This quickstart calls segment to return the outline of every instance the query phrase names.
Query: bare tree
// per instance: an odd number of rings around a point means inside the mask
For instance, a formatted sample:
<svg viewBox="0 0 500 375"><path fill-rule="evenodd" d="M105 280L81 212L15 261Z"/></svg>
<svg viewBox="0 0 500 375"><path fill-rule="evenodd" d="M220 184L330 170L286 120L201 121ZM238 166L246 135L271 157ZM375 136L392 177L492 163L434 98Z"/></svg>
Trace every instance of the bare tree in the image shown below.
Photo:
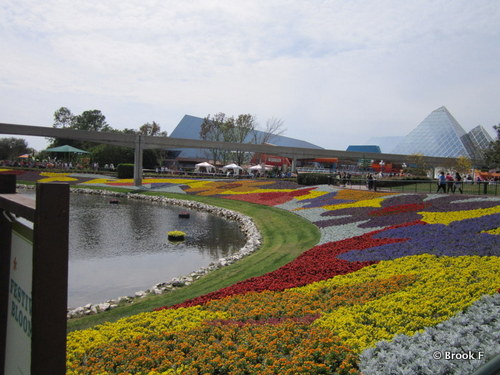
<svg viewBox="0 0 500 375"><path fill-rule="evenodd" d="M226 114L220 112L211 117L210 113L207 117L205 117L201 126L199 135L201 139L211 141L224 141L224 125L227 121ZM223 152L219 149L208 149L209 157L215 163L220 159Z"/></svg>
<svg viewBox="0 0 500 375"><path fill-rule="evenodd" d="M255 143L263 144L266 143L272 143L274 137L282 135L286 132L286 128L284 126L283 120L274 117L267 120L265 129L256 137Z"/></svg>
<svg viewBox="0 0 500 375"><path fill-rule="evenodd" d="M257 131L257 122L255 116L248 114L241 114L236 118L232 117L228 117L223 113L218 113L212 117L209 115L204 118L200 131L200 138L205 140L218 141L237 143L253 143L260 144L267 143L275 137L284 133L286 129L283 126L283 121L275 118L269 119L266 124L266 128L262 131ZM240 165L246 162L249 156L247 152L239 150L235 150L231 152L218 149L210 149L209 152L214 162L221 162L225 164L229 161L233 161Z"/></svg>

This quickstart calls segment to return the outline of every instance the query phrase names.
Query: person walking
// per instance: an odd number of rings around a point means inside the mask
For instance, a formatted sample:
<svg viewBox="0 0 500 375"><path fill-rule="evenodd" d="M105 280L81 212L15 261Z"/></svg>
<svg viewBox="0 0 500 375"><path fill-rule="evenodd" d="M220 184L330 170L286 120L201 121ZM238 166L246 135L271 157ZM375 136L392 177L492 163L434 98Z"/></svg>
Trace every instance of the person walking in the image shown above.
<svg viewBox="0 0 500 375"><path fill-rule="evenodd" d="M453 192L454 180L451 174L449 173L447 173L445 178L446 180L447 189L447 193L452 192Z"/></svg>
<svg viewBox="0 0 500 375"><path fill-rule="evenodd" d="M437 194L442 189L444 194L445 192L446 194L446 178L444 172L442 171L439 176L438 179L438 188L436 192Z"/></svg>
<svg viewBox="0 0 500 375"><path fill-rule="evenodd" d="M462 183L463 185L462 179L459 173L457 171L455 174L455 181L453 191L454 192L455 192L457 188L459 190L461 194L463 194Z"/></svg>
<svg viewBox="0 0 500 375"><path fill-rule="evenodd" d="M374 188L374 178L372 174L370 172L367 177L368 189L371 190Z"/></svg>

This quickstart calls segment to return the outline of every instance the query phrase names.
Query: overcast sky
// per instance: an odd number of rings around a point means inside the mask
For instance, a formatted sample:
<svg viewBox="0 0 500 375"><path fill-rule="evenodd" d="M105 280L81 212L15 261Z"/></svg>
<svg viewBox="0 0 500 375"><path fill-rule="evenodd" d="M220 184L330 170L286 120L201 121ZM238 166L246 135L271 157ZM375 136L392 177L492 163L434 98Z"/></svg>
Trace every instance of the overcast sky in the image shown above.
<svg viewBox="0 0 500 375"><path fill-rule="evenodd" d="M101 110L112 128L139 128L143 123L155 121L170 134L185 114L201 117L219 112L236 116L243 113L255 114L262 127L269 118L280 118L287 129L285 135L305 140L325 148L344 150L351 144L362 144L374 136L405 136L432 111L444 105L467 131L481 124L493 135L492 126L500 122L500 0L388 0L384 1L368 0L323 1L319 0L138 0L75 1L67 0L1 0L0 8L0 122L52 127L54 111L64 106L75 114L94 109ZM46 144L44 138L28 137L30 146L42 150Z"/></svg>

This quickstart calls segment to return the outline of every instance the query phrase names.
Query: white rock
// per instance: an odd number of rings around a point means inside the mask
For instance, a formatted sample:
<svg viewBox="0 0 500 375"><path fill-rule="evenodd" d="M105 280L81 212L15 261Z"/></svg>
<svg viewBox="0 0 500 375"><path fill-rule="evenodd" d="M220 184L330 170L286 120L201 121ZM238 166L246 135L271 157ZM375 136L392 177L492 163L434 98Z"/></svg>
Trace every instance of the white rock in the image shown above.
<svg viewBox="0 0 500 375"><path fill-rule="evenodd" d="M109 303L100 303L102 304L98 304L97 306L100 311L106 311L110 309L111 304Z"/></svg>

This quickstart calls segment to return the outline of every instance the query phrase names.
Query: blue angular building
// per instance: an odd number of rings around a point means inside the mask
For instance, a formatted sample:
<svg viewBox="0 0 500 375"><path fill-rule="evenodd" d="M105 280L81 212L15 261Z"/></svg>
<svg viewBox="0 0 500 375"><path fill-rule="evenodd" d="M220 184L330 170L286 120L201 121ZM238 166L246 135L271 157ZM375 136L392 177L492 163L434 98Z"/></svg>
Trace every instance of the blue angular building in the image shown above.
<svg viewBox="0 0 500 375"><path fill-rule="evenodd" d="M174 130L171 132L170 136L174 138L194 139L199 140L200 138L200 130L204 119L199 117L185 115ZM276 135L270 141L273 145L282 146L307 148L322 149L321 147L305 141L289 137ZM175 157L185 159L207 159L207 150L199 149L180 149L176 151L176 155L171 155ZM262 138L263 132L256 130L256 134L250 134L247 138L248 143L255 138L257 139Z"/></svg>

